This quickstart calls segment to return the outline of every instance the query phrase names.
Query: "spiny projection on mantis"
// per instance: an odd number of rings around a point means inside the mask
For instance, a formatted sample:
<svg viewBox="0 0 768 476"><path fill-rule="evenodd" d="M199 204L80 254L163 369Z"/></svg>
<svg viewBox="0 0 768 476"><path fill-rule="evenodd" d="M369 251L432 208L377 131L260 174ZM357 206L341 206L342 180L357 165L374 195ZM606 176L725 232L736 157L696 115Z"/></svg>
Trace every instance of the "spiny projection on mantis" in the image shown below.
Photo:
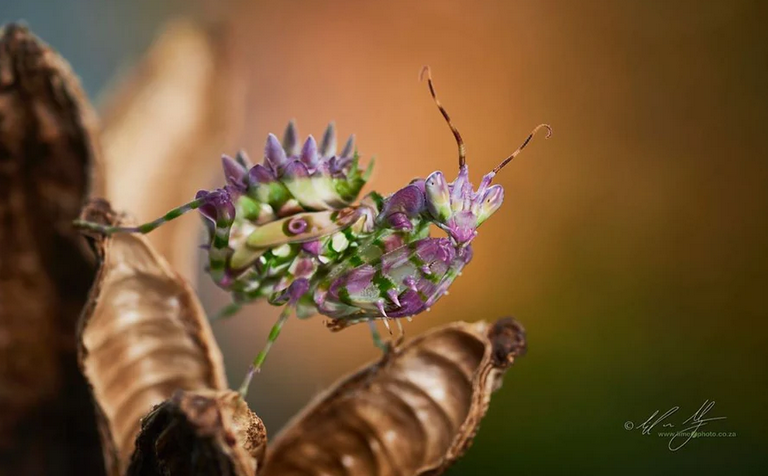
<svg viewBox="0 0 768 476"><path fill-rule="evenodd" d="M134 227L109 226L85 221L74 222L78 227L104 233L147 233L193 209L199 210L208 229L208 273L217 285L232 294L233 302L221 315L232 315L243 305L265 297L270 304L284 307L263 348L253 362L240 390L244 396L254 373L258 371L292 311L302 319L318 313L330 317L329 328L338 329L364 321L370 325L375 345L384 347L374 323L378 319L388 320L414 316L430 308L443 295L472 258L472 243L478 227L500 208L505 193L501 185L491 185L496 174L524 149L540 128L546 129L548 138L552 129L544 123L534 128L521 146L483 177L476 190L469 180L463 139L436 95L429 68L422 69L421 79L426 75L431 96L456 139L459 155L459 175L450 184L440 170L423 179L418 178L386 198L375 191L353 204L372 173L373 161L363 170L351 136L339 154L333 123L327 128L319 146L311 135L300 147L294 122L290 122L281 143L273 133L267 137L263 164L253 165L244 153L222 158L226 186L211 191L201 190L192 201L174 209L156 220ZM429 227L434 224L446 233L447 237L429 237Z"/></svg>

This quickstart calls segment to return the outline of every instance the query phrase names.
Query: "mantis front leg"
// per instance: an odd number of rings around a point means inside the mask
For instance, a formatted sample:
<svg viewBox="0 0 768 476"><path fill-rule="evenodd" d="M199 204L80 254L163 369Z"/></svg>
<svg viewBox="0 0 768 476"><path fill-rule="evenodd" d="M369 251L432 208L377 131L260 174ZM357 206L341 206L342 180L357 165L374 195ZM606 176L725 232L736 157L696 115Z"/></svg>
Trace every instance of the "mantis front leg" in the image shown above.
<svg viewBox="0 0 768 476"><path fill-rule="evenodd" d="M231 252L229 248L229 236L235 217L236 211L229 192L225 189L217 189L209 192L202 190L197 193L194 200L171 210L161 217L149 222L135 226L115 226L81 220L74 220L73 225L77 228L89 230L108 235L119 233L137 233L146 234L192 210L199 209L202 215L211 221L212 225L209 229L211 241L209 245L209 272L217 285L226 288L231 281L226 272L227 261Z"/></svg>
<svg viewBox="0 0 768 476"><path fill-rule="evenodd" d="M201 214L210 221L209 231L210 239L208 256L209 260L208 271L215 283L226 290L231 285L232 277L227 273L228 261L231 251L229 247L229 236L235 219L236 209L229 194L224 190L216 190L212 192L200 191L197 195L197 200L204 200L204 204L200 208Z"/></svg>
<svg viewBox="0 0 768 476"><path fill-rule="evenodd" d="M171 221L191 211L199 208L206 204L206 198L197 198L192 201L171 210L161 217L149 222L136 226L129 227L123 226L115 226L92 222L85 220L73 220L74 227L79 229L88 230L107 235L118 233L137 233L146 234Z"/></svg>

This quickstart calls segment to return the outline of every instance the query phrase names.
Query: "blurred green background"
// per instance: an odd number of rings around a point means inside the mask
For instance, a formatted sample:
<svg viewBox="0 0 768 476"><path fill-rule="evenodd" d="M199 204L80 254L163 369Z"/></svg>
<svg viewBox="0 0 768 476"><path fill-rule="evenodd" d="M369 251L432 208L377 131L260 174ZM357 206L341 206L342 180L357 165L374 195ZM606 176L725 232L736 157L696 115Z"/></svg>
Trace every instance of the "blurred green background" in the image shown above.
<svg viewBox="0 0 768 476"><path fill-rule="evenodd" d="M239 38L248 42L248 133L240 142L257 157L268 131L280 132L289 118L297 118L300 133L320 135L327 120L335 119L341 134L356 133L361 154L379 159L371 188L386 193L434 170L455 171L455 144L417 75L422 64L431 65L439 94L466 140L471 174L475 181L517 147L533 126L546 121L556 129L551 141L536 140L497 180L506 187L506 205L479 231L473 261L445 298L405 328L411 336L447 321L489 319L514 314L528 329L529 353L510 370L471 449L450 474L669 474L695 470L699 474L768 474L767 340L768 294L768 43L765 33L766 8L755 1L491 2L183 2L67 0L0 2L0 21L22 20L68 59L96 103L102 91L140 56L165 21L181 13L237 10ZM319 319L289 322L248 400L273 434L319 390L377 355L363 326L331 335ZM225 353L231 383L237 385L277 314L267 306L254 306L233 320L213 327ZM702 430L734 432L736 437L696 439L673 453L664 438L624 429L625 422L641 423L656 410L681 409L669 420L678 426L707 400L717 402L707 417L726 416ZM197 285L208 311L216 311L227 299L202 276Z"/></svg>

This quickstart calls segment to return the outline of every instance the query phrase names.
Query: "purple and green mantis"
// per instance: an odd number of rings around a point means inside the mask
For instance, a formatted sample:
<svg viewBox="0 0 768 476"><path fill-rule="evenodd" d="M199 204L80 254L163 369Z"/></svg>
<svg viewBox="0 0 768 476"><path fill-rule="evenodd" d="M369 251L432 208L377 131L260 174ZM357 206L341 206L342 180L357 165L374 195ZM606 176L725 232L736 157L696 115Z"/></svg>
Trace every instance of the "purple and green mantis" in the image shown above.
<svg viewBox="0 0 768 476"><path fill-rule="evenodd" d="M354 203L371 174L373 161L363 170L351 136L339 154L333 124L329 125L319 145L311 135L300 147L293 121L288 125L281 143L273 133L267 137L263 164L252 165L245 153L222 157L226 186L210 191L200 190L192 201L174 209L154 221L133 227L111 226L76 220L75 226L106 234L121 233L147 233L193 209L200 210L208 229L208 272L215 283L233 296L233 302L220 315L233 315L243 305L265 297L270 304L284 307L261 352L256 356L239 391L244 395L254 374L259 370L288 317L293 313L303 319L319 313L331 318L329 327L337 329L365 321L370 325L375 345L384 348L374 322L382 319L389 329L389 320L408 319L430 308L445 293L472 258L472 242L479 226L500 208L505 194L501 185L491 183L500 170L522 151L540 129L552 130L546 123L535 127L519 148L483 177L477 189L470 183L463 140L436 95L429 68L424 67L431 95L457 141L459 156L459 175L450 183L439 170L422 179L416 179L386 198L374 191ZM429 237L431 224L446 232L446 237Z"/></svg>

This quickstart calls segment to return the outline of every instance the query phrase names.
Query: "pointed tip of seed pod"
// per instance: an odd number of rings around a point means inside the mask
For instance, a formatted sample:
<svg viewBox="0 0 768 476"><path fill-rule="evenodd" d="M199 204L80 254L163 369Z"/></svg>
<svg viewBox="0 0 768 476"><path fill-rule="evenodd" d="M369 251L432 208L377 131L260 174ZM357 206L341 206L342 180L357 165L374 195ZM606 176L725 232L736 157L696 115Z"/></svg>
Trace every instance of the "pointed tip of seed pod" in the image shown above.
<svg viewBox="0 0 768 476"><path fill-rule="evenodd" d="M340 156L344 158L350 157L353 154L354 150L355 136L353 133L348 139L342 151Z"/></svg>
<svg viewBox="0 0 768 476"><path fill-rule="evenodd" d="M507 317L498 320L488 331L488 336L492 344L494 363L500 367L507 367L514 361L515 357L524 356L527 350L526 332L523 326L513 318Z"/></svg>
<svg viewBox="0 0 768 476"><path fill-rule="evenodd" d="M318 149L317 144L313 136L309 135L302 148L300 156L300 160L310 169L314 169L317 165L318 161Z"/></svg>
<svg viewBox="0 0 768 476"><path fill-rule="evenodd" d="M330 157L336 154L337 148L337 144L335 126L335 124L332 120L327 127L324 134L321 144L320 149L320 155L325 158Z"/></svg>
<svg viewBox="0 0 768 476"><path fill-rule="evenodd" d="M286 154L289 156L294 156L298 155L299 151L298 149L299 145L298 138L298 134L294 119L291 119L288 124L284 132L282 145Z"/></svg>
<svg viewBox="0 0 768 476"><path fill-rule="evenodd" d="M282 146L274 134L270 133L268 136L265 148L265 157L276 171L278 167L282 166L287 162L287 158Z"/></svg>

